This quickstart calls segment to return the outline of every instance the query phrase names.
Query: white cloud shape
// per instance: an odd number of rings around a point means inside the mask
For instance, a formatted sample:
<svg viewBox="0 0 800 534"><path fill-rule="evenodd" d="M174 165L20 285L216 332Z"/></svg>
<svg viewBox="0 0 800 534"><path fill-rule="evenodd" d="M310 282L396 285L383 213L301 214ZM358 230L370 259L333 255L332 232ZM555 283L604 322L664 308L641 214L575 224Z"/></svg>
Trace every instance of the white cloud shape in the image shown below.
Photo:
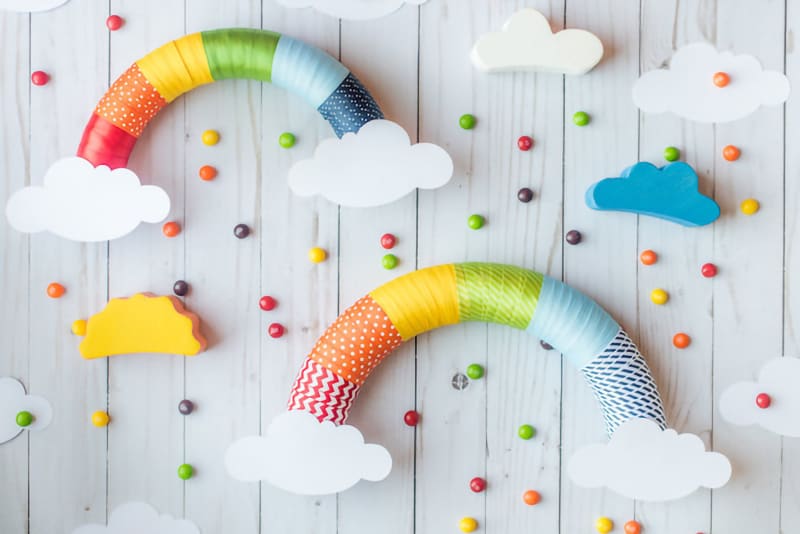
<svg viewBox="0 0 800 534"><path fill-rule="evenodd" d="M590 71L603 57L603 44L592 32L576 29L568 29L553 33L546 17L536 9L523 9L513 15L505 24L502 31L489 33L481 36L472 49L471 58L477 68L490 72L530 70L577 75Z"/></svg>
<svg viewBox="0 0 800 534"><path fill-rule="evenodd" d="M166 218L170 208L170 200L165 191L157 186L142 186L138 177L131 170L122 168L113 170L106 166L95 167L89 162L79 157L70 157L59 160L48 169L41 186L29 186L14 193L8 201L6 208L6 215L11 225L19 231L29 233L48 231L56 235L76 241L90 242L111 240L128 234L142 222L156 223Z"/></svg>
<svg viewBox="0 0 800 534"><path fill-rule="evenodd" d="M786 75L776 71L763 70L758 60L750 55L735 55L730 51L718 52L712 45L705 43L694 43L682 47L673 55L668 68L649 71L639 78L633 88L633 98L635 105L645 112L654 113L672 112L686 119L707 123L721 123L740 119L754 112L761 106L776 106L787 100L790 92L790 85ZM728 73L730 80L729 84L723 87L716 86L713 81L716 72Z"/></svg>
<svg viewBox="0 0 800 534"><path fill-rule="evenodd" d="M694 434L679 434L671 429L663 430L653 421L642 419L630 419L618 427L608 444L598 444L586 446L574 454L568 467L569 476L577 485L590 488L606 487L628 498L644 501L667 501L684 497L701 487L718 488L726 484L731 475L731 464L725 456L716 452L706 452L703 441Z"/></svg>
<svg viewBox="0 0 800 534"><path fill-rule="evenodd" d="M308 495L324 495L336 493L347 489L361 480L378 481L388 476L392 465L391 455L380 445L364 443L364 438L357 428L347 425L336 426L330 421L321 422L306 411L288 411L276 417L269 426L265 436L251 436L236 441L226 450L225 465L230 476L243 481L255 481L264 480L275 486L295 494Z"/></svg>
<svg viewBox="0 0 800 534"><path fill-rule="evenodd" d="M428 0L277 0L282 5L289 8L302 8L311 7L318 11L337 18L352 20L366 20L380 18L397 10L405 4L419 5L424 3Z"/></svg>
<svg viewBox="0 0 800 534"><path fill-rule="evenodd" d="M0 0L0 11L27 12L37 12L50 10L60 6L69 1L70 0Z"/></svg>
<svg viewBox="0 0 800 534"><path fill-rule="evenodd" d="M401 126L388 120L374 120L367 123L356 133L347 133L341 139L329 138L319 144L312 158L296 162L289 171L289 184L294 193L304 197L319 194L336 203L351 207L370 207L390 203L412 192L415 188L432 189L443 186L453 176L453 162L447 152L437 145L428 143L411 144L409 136Z"/></svg>
<svg viewBox="0 0 800 534"><path fill-rule="evenodd" d="M41 397L26 394L23 384L15 379L8 377L0 377L0 444L12 439L25 430L40 430L48 426L52 418L52 408L48 401ZM32 414L34 418L32 424L27 427L20 427L16 422L17 413L26 411Z"/></svg>
<svg viewBox="0 0 800 534"><path fill-rule="evenodd" d="M132 502L118 506L112 513L107 525L89 524L81 526L73 530L72 534L200 534L200 530L193 522L183 519L176 519L169 515L159 515L156 509L148 504L139 502Z"/></svg>
<svg viewBox="0 0 800 534"><path fill-rule="evenodd" d="M745 381L732 384L720 396L720 413L726 421L739 425L757 424L769 431L785 436L800 437L800 374L800 359L785 357L772 360L763 366L756 382ZM755 401L760 392L769 395L771 402L768 408L763 409L758 407Z"/></svg>

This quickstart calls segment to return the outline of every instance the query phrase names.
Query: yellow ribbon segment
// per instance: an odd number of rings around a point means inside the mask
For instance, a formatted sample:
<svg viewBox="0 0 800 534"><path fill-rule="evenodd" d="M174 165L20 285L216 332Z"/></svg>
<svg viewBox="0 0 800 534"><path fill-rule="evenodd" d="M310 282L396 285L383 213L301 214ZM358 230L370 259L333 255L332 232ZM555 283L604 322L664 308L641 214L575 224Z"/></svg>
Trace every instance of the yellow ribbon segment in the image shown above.
<svg viewBox="0 0 800 534"><path fill-rule="evenodd" d="M147 55L136 62L140 70L148 80L168 103L173 101L180 95L201 85L213 82L205 51L200 33L194 33L170 42Z"/></svg>
<svg viewBox="0 0 800 534"><path fill-rule="evenodd" d="M447 325L459 323L459 307L454 264L449 264L424 269L407 274L387 283L369 294L381 307L394 325L403 340L406 341L420 334Z"/></svg>

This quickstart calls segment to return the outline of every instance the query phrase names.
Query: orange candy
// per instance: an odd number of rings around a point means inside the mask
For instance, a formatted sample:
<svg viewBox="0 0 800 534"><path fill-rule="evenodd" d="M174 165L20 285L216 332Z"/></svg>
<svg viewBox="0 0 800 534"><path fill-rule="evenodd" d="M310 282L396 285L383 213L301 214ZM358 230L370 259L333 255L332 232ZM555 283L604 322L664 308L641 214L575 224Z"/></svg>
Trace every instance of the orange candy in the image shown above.
<svg viewBox="0 0 800 534"><path fill-rule="evenodd" d="M740 149L737 147L732 145L728 145L723 148L722 154L724 159L728 161L735 161L739 159L740 155Z"/></svg>
<svg viewBox="0 0 800 534"><path fill-rule="evenodd" d="M647 265L652 265L657 262L658 256L654 251L648 249L644 251L640 254L640 260L642 264Z"/></svg>
<svg viewBox="0 0 800 534"><path fill-rule="evenodd" d="M65 288L61 284L53 282L47 286L47 295L52 298L60 298L65 292Z"/></svg>
<svg viewBox="0 0 800 534"><path fill-rule="evenodd" d="M624 526L624 530L625 534L641 534L641 524L634 520L630 521L626 522Z"/></svg>
<svg viewBox="0 0 800 534"><path fill-rule="evenodd" d="M174 221L169 221L163 225L162 230L163 233L166 237L171 238L176 236L180 233L181 229L180 225Z"/></svg>
<svg viewBox="0 0 800 534"><path fill-rule="evenodd" d="M676 348L683 349L688 347L691 342L691 337L681 331L673 336L673 344Z"/></svg>
<svg viewBox="0 0 800 534"><path fill-rule="evenodd" d="M523 500L526 504L531 506L535 505L539 503L541 499L541 495L537 491L533 490L527 490L523 495Z"/></svg>
<svg viewBox="0 0 800 534"><path fill-rule="evenodd" d="M202 180L206 181L210 181L214 179L217 175L217 170L214 166L206 165L199 168L199 176Z"/></svg>
<svg viewBox="0 0 800 534"><path fill-rule="evenodd" d="M723 72L716 72L713 77L713 83L718 87L722 88L726 86L730 83L730 77L727 73Z"/></svg>

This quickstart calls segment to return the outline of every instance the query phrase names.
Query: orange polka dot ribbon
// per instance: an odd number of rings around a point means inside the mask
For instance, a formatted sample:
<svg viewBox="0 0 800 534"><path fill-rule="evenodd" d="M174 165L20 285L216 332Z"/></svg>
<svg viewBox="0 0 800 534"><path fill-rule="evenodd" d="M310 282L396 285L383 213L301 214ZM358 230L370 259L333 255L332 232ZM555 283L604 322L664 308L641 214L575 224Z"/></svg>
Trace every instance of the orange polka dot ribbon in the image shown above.
<svg viewBox="0 0 800 534"><path fill-rule="evenodd" d="M167 105L166 101L141 72L138 65L134 64L114 82L112 86L102 98L95 109L95 114L105 119L131 135L138 138L148 123L161 109Z"/></svg>

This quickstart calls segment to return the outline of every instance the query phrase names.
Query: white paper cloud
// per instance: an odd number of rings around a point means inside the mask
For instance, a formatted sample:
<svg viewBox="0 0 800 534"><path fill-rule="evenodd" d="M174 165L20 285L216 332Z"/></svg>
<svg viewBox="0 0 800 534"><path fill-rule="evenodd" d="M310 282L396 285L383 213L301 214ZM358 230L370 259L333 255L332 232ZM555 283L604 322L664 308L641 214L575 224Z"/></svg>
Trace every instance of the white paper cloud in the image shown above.
<svg viewBox="0 0 800 534"><path fill-rule="evenodd" d="M230 476L243 481L255 481L264 480L275 486L295 494L308 495L324 495L336 493L347 489L361 480L377 481L385 478L391 470L392 460L387 450L377 444L365 444L362 434L357 428L347 425L336 426L330 421L320 422L312 415L304 411L288 411L276 417L269 426L265 436L252 436L238 440L229 447L225 455L225 466Z"/></svg>
<svg viewBox="0 0 800 534"><path fill-rule="evenodd" d="M52 408L48 401L41 397L26 394L24 386L18 380L8 377L1 377L0 382L0 444L12 439L25 430L40 430L48 426L52 418ZM33 415L33 423L27 427L20 427L16 421L17 413L27 411Z"/></svg>
<svg viewBox="0 0 800 534"><path fill-rule="evenodd" d="M0 11L4 10L18 12L39 12L53 9L62 5L70 0L0 0Z"/></svg>
<svg viewBox="0 0 800 534"><path fill-rule="evenodd" d="M720 413L726 421L739 425L757 424L766 429L777 434L793 437L800 437L800 364L800 359L785 357L772 360L762 367L757 382L744 381L733 384L724 391L720 398ZM769 395L771 401L769 407L764 409L757 407L756 398L761 392Z"/></svg>
<svg viewBox="0 0 800 534"><path fill-rule="evenodd" d="M703 441L694 434L679 434L672 429L662 430L654 422L643 419L631 419L624 423L616 430L608 444L598 444L586 446L574 454L568 467L569 476L577 485L590 488L605 487L626 497L643 501L667 501L684 497L701 487L718 488L726 484L731 475L731 464L725 456L716 452L706 452Z"/></svg>
<svg viewBox="0 0 800 534"><path fill-rule="evenodd" d="M72 534L200 534L199 528L189 520L181 519L176 519L169 515L161 515L151 506L145 503L133 502L118 506L112 513L107 525L89 524L81 526L73 530Z"/></svg>
<svg viewBox="0 0 800 534"><path fill-rule="evenodd" d="M428 0L277 0L282 5L289 8L302 8L311 7L318 11L337 18L353 20L365 20L378 18L389 14L397 10L407 3L411 5L419 5L424 3Z"/></svg>
<svg viewBox="0 0 800 534"><path fill-rule="evenodd" d="M443 186L453 176L453 162L445 150L435 144L423 143L411 145L409 136L401 126L388 120L374 120L367 123L356 133L347 133L341 139L329 138L320 143L311 159L302 160L293 165L289 172L289 184L294 193L304 197L319 194L336 203L351 207L367 207L387 204L409 194L416 188L431 189Z"/></svg>
<svg viewBox="0 0 800 534"><path fill-rule="evenodd" d="M594 34L584 30L568 29L553 33L546 17L536 9L523 9L512 16L505 24L502 31L485 34L474 45L471 56L474 65L479 69L491 72L528 70L578 75L590 71L603 57L603 44Z"/></svg>
<svg viewBox="0 0 800 534"><path fill-rule="evenodd" d="M129 169L119 169L111 170L105 166L94 167L91 163L79 157L72 157L59 160L48 169L41 186L30 186L18 191L11 196L6 207L6 215L11 225L19 231L29 233L46 231L71 240L88 242L112 240L130 233L142 222L156 223L166 218L170 208L169 198L164 190L155 186L142 186L138 177Z"/></svg>
<svg viewBox="0 0 800 534"><path fill-rule="evenodd" d="M786 76L779 72L764 70L757 59L750 55L735 55L730 51L718 52L712 45L705 43L694 43L682 47L672 56L669 68L648 71L633 86L633 98L635 105L643 111L653 113L672 112L683 118L706 123L717 123L733 121L751 114L761 106L776 106L786 101L790 92L790 85ZM730 80L729 84L723 87L716 86L713 81L716 72L728 73Z"/></svg>

